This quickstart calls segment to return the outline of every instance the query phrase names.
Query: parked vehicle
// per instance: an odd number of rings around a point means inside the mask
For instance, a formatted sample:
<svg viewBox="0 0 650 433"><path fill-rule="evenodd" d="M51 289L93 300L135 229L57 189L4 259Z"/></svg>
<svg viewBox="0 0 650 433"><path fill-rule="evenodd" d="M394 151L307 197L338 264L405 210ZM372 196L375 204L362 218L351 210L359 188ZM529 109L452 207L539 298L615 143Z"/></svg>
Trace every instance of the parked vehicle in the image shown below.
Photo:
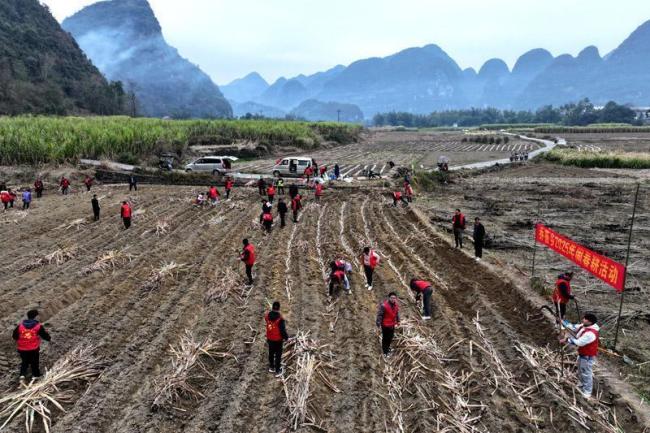
<svg viewBox="0 0 650 433"><path fill-rule="evenodd" d="M282 176L287 177L295 176L296 177L302 176L306 168L314 165L313 163L313 159L308 157L289 157L278 160L272 170L272 174L276 177Z"/></svg>
<svg viewBox="0 0 650 433"><path fill-rule="evenodd" d="M231 156L204 156L186 165L184 170L187 172L210 172L215 175L221 175L232 172L232 165L238 158Z"/></svg>

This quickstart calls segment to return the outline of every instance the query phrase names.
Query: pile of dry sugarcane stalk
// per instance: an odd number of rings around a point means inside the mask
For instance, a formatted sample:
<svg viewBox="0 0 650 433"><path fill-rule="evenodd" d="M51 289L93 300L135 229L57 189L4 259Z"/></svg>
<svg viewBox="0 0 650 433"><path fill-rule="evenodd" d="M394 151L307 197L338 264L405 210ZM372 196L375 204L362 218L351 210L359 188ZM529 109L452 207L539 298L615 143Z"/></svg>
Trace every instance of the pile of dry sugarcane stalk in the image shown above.
<svg viewBox="0 0 650 433"><path fill-rule="evenodd" d="M142 238L150 234L154 234L159 237L163 235L168 234L170 229L170 225L169 221L165 220L158 220L154 228L144 231L141 235Z"/></svg>
<svg viewBox="0 0 650 433"><path fill-rule="evenodd" d="M242 290L244 285L242 284L241 277L235 271L228 267L223 271L218 274L215 278L216 282L210 286L208 288L204 297L204 304L208 305L214 302L225 302L230 294L234 294L238 297L240 301L243 301L245 293Z"/></svg>
<svg viewBox="0 0 650 433"><path fill-rule="evenodd" d="M406 320L401 325L402 332L396 335L394 356L390 359L391 370L385 370L385 378L388 390L387 400L391 402L393 426L393 431L410 430L404 423L403 414L406 409L396 397L405 393L418 395L425 406L422 410L436 411L437 431L451 431L465 433L474 433L482 431L477 425L481 418L480 414L472 411L482 411L485 407L481 404L470 404L468 385L472 373L463 372L453 375L446 366L450 359L432 337L424 337L425 333L420 329L418 322ZM432 383L432 375L440 390L434 392L428 384ZM400 377L390 376L391 371Z"/></svg>
<svg viewBox="0 0 650 433"><path fill-rule="evenodd" d="M205 364L206 358L211 359L231 357L237 362L237 358L229 351L222 351L220 341L215 341L208 337L198 342L191 332L186 330L185 334L181 337L177 346L170 346L171 360L171 370L154 382L154 397L151 408L155 410L162 408L183 410L172 405L184 398L195 399L204 398L203 394L192 386L189 381L201 378L205 375L214 378Z"/></svg>
<svg viewBox="0 0 650 433"><path fill-rule="evenodd" d="M536 347L518 342L515 347L527 363L535 371L532 384L522 392L526 397L540 396L546 399L551 398L565 411L566 415L587 430L593 430L594 421L602 431L616 433L623 431L619 425L615 413L612 408L602 403L597 399L591 401L586 407L593 409L596 417L591 416L580 404L576 394L580 392L574 386L578 381L575 369L575 359L559 360L566 364L563 370L558 360L557 353L546 347ZM552 411L550 415L552 425L553 417Z"/></svg>
<svg viewBox="0 0 650 433"><path fill-rule="evenodd" d="M87 275L96 272L104 272L118 268L131 262L133 258L133 255L127 253L123 250L110 250L98 256L98 257L94 263L82 269L80 274Z"/></svg>
<svg viewBox="0 0 650 433"><path fill-rule="evenodd" d="M159 289L164 283L166 281L171 278L176 278L178 273L186 269L186 265L177 263L173 261L167 263L163 263L160 268L154 268L147 279L142 283L142 290L151 291Z"/></svg>
<svg viewBox="0 0 650 433"><path fill-rule="evenodd" d="M76 257L78 253L78 248L74 245L72 246L62 247L33 261L28 263L21 268L22 272L48 265L54 264L59 266Z"/></svg>
<svg viewBox="0 0 650 433"><path fill-rule="evenodd" d="M283 377L283 386L289 412L289 426L292 430L296 430L307 423L322 428L316 418L315 411L309 400L313 390L314 379L318 378L320 382L334 392L341 391L332 383L327 374L327 369L335 369L332 352L328 350L328 345L320 345L309 337L309 332L299 331L294 339L288 343L285 358L288 374Z"/></svg>
<svg viewBox="0 0 650 433"><path fill-rule="evenodd" d="M285 261L285 289L287 294L287 298L290 302L291 298L291 288L292 284L291 271L292 249L293 244L298 226L294 224L292 230L287 242L287 251Z"/></svg>
<svg viewBox="0 0 650 433"><path fill-rule="evenodd" d="M321 243L321 229L323 216L326 210L328 205L326 204L320 208L317 220L316 243L317 258L322 275L323 281L327 280L328 276L327 267L324 259L322 254Z"/></svg>
<svg viewBox="0 0 650 433"><path fill-rule="evenodd" d="M63 405L74 403L77 394L71 385L81 382L88 382L97 377L101 372L103 364L95 355L95 346L78 346L59 359L45 375L37 381L33 380L28 384L23 384L19 390L5 394L0 399L0 418L5 422L0 426L0 430L4 429L12 420L19 416L24 415L26 432L31 433L34 429L34 422L42 423L44 431L50 433L53 419L53 407L65 413Z"/></svg>

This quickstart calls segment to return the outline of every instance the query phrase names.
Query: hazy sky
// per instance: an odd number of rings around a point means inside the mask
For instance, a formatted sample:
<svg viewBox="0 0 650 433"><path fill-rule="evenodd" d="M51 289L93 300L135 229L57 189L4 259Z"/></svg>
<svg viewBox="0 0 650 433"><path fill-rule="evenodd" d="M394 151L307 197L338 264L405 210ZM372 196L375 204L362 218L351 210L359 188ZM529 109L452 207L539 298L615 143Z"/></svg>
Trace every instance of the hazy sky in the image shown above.
<svg viewBox="0 0 650 433"><path fill-rule="evenodd" d="M532 48L544 47L556 55L567 53L575 55L585 46L596 45L603 55L612 50L640 25L650 18L650 0L488 0L154 0L150 0L168 42L179 50L182 55L205 70L220 85L257 70L270 82L279 77L316 72L338 64L347 64L363 58L388 55L408 47L436 43L463 67L478 68L489 58L500 57L512 66L519 55ZM95 0L42 0L60 21Z"/></svg>

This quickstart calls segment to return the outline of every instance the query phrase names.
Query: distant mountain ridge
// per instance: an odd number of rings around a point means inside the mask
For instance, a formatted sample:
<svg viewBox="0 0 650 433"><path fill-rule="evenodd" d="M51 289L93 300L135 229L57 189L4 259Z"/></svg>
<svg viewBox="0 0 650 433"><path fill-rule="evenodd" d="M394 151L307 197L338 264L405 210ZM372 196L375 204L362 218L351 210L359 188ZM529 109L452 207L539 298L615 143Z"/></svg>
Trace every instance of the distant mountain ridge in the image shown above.
<svg viewBox="0 0 650 433"><path fill-rule="evenodd" d="M64 31L48 10L36 0L1 0L0 5L0 115L15 115L24 113L65 115L78 114L119 114L123 112L124 95L120 83L109 83L96 67L90 62L70 35Z"/></svg>
<svg viewBox="0 0 650 433"><path fill-rule="evenodd" d="M559 105L589 97L596 105L603 105L610 100L644 106L650 105L650 20L636 29L621 45L603 58L595 46L587 47L576 57L566 54L555 57L548 51L542 48L533 49L520 56L511 71L503 60L496 58L486 61L477 73L472 67L462 70L456 62L438 46L432 45L407 49L383 58L370 58L357 61L346 67L340 66L309 76L301 75L291 78L281 78L261 92L250 91L247 95L250 100L290 112L304 100L314 100L357 105L368 119L378 112L402 111L418 113L475 107L492 107L504 109L533 110L545 105Z"/></svg>
<svg viewBox="0 0 650 433"><path fill-rule="evenodd" d="M70 32L87 55L108 78L123 81L126 89L134 92L138 100L140 114L155 117L228 117L232 115L232 108L211 78L196 66L180 56L176 49L168 45L163 36L161 27L147 0L114 0L99 2L86 7L62 22L63 28Z"/></svg>

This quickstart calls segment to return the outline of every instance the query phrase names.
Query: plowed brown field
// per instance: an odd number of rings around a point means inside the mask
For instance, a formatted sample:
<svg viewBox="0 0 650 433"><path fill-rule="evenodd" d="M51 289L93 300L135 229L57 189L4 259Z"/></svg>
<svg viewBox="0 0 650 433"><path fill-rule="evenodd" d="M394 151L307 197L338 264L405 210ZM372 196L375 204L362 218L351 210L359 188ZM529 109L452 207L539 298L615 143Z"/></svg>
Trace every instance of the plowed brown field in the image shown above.
<svg viewBox="0 0 650 433"><path fill-rule="evenodd" d="M38 307L52 335L52 344L43 344L42 363L46 368L81 343L93 343L106 365L101 376L84 388L73 388L75 398L64 413L54 409L53 432L278 432L289 428L289 414L282 381L268 374L263 314L272 300L281 300L290 335L305 331L333 360L331 366L311 378L307 418L298 431L365 432L475 431L480 432L579 431L614 432L616 424L625 432L643 431L636 414L612 394L607 384L600 380L596 389L600 401L584 402L578 394L569 362L565 378L559 380L559 356L552 352L552 365L541 357L527 360L521 351L545 353L554 327L516 286L452 248L412 209L391 208L378 190L329 190L319 205L308 196L300 222L264 235L255 223L260 212L256 190L237 188L232 199L212 209L196 209L189 204L195 188L145 186L129 196L124 186L102 186L95 189L102 202L102 221L67 226L90 213L90 194L80 193L63 197L50 192L27 213L12 211L0 216L0 225L7 235L0 256L3 267L0 313L3 329L10 330L30 307ZM187 330L197 338L211 337L235 357L206 359L209 374L190 378L190 383L203 397L181 399L172 406L153 410L154 386L171 367L170 345L176 345ZM404 327L395 340L395 356L384 362L374 321L377 305L390 290L400 294ZM355 262L351 294L328 299L324 275L327 263L336 256ZM406 286L413 275L433 282L434 320L423 322ZM7 391L17 388L17 357L7 331L0 341L0 389ZM204 303L205 294L226 268L233 268L242 276L234 294L222 302ZM375 247L385 259L377 271L374 291L365 290L357 256L366 244ZM237 255L245 236L257 247L256 281L250 292L243 287L243 268ZM110 249L131 254L131 260L105 272L80 272ZM185 266L156 290L144 290L142 284L154 269L172 261ZM50 264L23 271L28 262L63 247L77 247L77 256L59 265ZM121 199L131 198L136 212L132 228L125 232L117 215ZM160 220L168 223L168 233L151 233ZM6 431L24 430L22 418L17 418ZM295 363L289 359L288 374L294 373Z"/></svg>

